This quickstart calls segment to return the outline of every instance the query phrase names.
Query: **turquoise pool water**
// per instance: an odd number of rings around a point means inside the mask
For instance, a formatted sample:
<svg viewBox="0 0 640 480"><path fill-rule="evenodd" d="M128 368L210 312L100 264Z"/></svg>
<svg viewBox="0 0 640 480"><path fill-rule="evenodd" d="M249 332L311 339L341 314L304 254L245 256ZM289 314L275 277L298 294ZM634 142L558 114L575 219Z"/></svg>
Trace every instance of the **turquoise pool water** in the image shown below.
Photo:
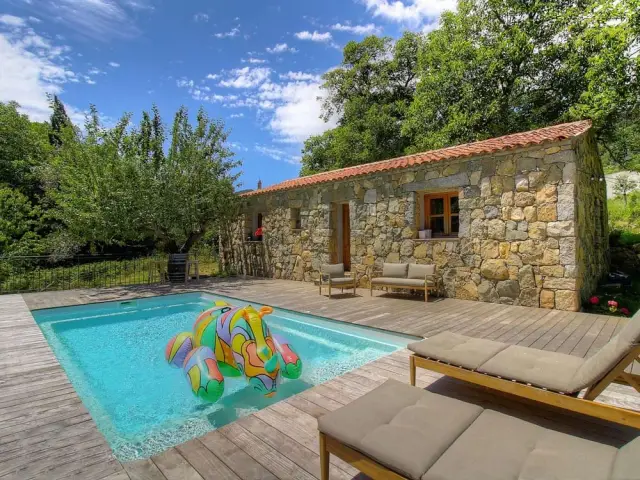
<svg viewBox="0 0 640 480"><path fill-rule="evenodd" d="M193 396L182 370L170 367L165 361L164 352L168 340L178 332L191 330L196 317L212 300L221 299L240 307L250 303L257 308L262 305L247 301L206 294L191 293L135 300L128 302L112 302L32 311L33 315L78 393L119 460L126 461L148 457L214 429L406 346L413 338L279 309L265 317L272 332L286 336L303 361L303 375L297 380L283 380L275 397L267 398L249 388L244 378L226 378L224 396L215 404L204 403Z"/></svg>

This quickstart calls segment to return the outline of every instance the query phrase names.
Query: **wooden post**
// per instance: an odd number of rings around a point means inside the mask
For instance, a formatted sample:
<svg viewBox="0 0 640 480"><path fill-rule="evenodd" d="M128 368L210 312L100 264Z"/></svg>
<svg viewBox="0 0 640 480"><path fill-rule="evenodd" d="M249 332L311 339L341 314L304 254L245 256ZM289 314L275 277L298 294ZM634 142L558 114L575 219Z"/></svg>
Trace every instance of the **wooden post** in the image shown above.
<svg viewBox="0 0 640 480"><path fill-rule="evenodd" d="M415 386L416 382L416 368L415 357L412 355L409 356L410 370L410 385Z"/></svg>
<svg viewBox="0 0 640 480"><path fill-rule="evenodd" d="M328 450L327 450L325 433L319 432L319 442L320 464L320 480L329 480L329 466L330 454Z"/></svg>

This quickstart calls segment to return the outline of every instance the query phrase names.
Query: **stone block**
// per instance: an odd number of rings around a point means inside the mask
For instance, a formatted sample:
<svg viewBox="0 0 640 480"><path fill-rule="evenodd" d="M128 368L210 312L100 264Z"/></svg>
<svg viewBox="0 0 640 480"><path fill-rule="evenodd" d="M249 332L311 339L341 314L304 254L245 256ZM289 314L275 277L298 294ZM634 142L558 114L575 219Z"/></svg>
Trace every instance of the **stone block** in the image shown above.
<svg viewBox="0 0 640 480"><path fill-rule="evenodd" d="M501 205L505 207L515 206L514 205L514 192L510 191L506 192L504 192L501 197Z"/></svg>
<svg viewBox="0 0 640 480"><path fill-rule="evenodd" d="M401 243L400 250L400 254L401 256L405 256L407 257L412 255L414 251L414 241L412 240L405 240Z"/></svg>
<svg viewBox="0 0 640 480"><path fill-rule="evenodd" d="M454 175L460 172L461 167L459 163L455 164L451 164L446 166L443 171L442 175L445 177Z"/></svg>
<svg viewBox="0 0 640 480"><path fill-rule="evenodd" d="M538 292L537 288L524 288L520 290L520 295L518 299L518 303L523 306L532 307L539 307L539 299Z"/></svg>
<svg viewBox="0 0 640 480"><path fill-rule="evenodd" d="M574 162L575 158L575 153L571 150L559 150L551 154L547 153L543 160L545 164L561 163L565 163ZM552 147L553 149L558 148L558 149L561 147Z"/></svg>
<svg viewBox="0 0 640 480"><path fill-rule="evenodd" d="M543 284L543 288L547 289L558 290L576 290L576 279L570 278L566 278L550 277L544 277Z"/></svg>
<svg viewBox="0 0 640 480"><path fill-rule="evenodd" d="M545 222L553 222L557 220L557 210L556 203L548 203L546 204L538 205L536 215L538 221Z"/></svg>
<svg viewBox="0 0 640 480"><path fill-rule="evenodd" d="M529 187L529 181L528 176L524 175L517 175L515 178L515 188L516 192L524 192L528 191Z"/></svg>
<svg viewBox="0 0 640 480"><path fill-rule="evenodd" d="M557 290L555 293L555 308L560 310L573 311L577 311L580 309L580 305L579 292L571 290Z"/></svg>
<svg viewBox="0 0 640 480"><path fill-rule="evenodd" d="M481 219L485 218L484 210L479 208L473 210L472 209L470 218L472 219L476 219L477 218Z"/></svg>
<svg viewBox="0 0 640 480"><path fill-rule="evenodd" d="M425 188L445 188L460 187L464 186L469 185L469 175L465 172L460 172L453 175L427 180L424 183Z"/></svg>
<svg viewBox="0 0 640 480"><path fill-rule="evenodd" d="M524 172L529 172L535 170L538 165L536 158L527 157L521 157L517 159L516 164L517 171Z"/></svg>
<svg viewBox="0 0 640 480"><path fill-rule="evenodd" d="M546 179L546 173L542 171L535 171L529 173L528 178L529 176L529 188L534 189L538 188L543 185Z"/></svg>
<svg viewBox="0 0 640 480"><path fill-rule="evenodd" d="M499 255L498 255L500 258L507 259L510 253L511 249L511 243L507 242L501 242L498 249L499 251Z"/></svg>
<svg viewBox="0 0 640 480"><path fill-rule="evenodd" d="M377 193L376 189L369 189L365 191L364 199L364 203L368 204L372 204L377 203Z"/></svg>
<svg viewBox="0 0 640 480"><path fill-rule="evenodd" d="M483 197L477 197L473 198L467 198L459 199L459 207L461 210L465 209L469 209L482 208L485 203Z"/></svg>
<svg viewBox="0 0 640 480"><path fill-rule="evenodd" d="M491 205L500 206L501 204L501 196L499 195L493 195L489 196L484 199L484 204L487 205Z"/></svg>
<svg viewBox="0 0 640 480"><path fill-rule="evenodd" d="M544 276L556 277L560 278L564 276L564 267L559 265L556 265L552 266L541 266L540 269L540 274Z"/></svg>
<svg viewBox="0 0 640 480"><path fill-rule="evenodd" d="M399 263L400 261L400 257L398 252L392 252L388 254L384 262L391 263Z"/></svg>
<svg viewBox="0 0 640 480"><path fill-rule="evenodd" d="M529 224L528 233L530 238L535 239L542 240L546 239L547 235L546 231L547 229L547 224L544 222L534 222Z"/></svg>
<svg viewBox="0 0 640 480"><path fill-rule="evenodd" d="M500 243L496 240L483 240L481 246L481 255L483 259L496 259L499 255L499 247Z"/></svg>
<svg viewBox="0 0 640 480"><path fill-rule="evenodd" d="M497 206L496 206L490 205L492 206L485 206L484 209L484 217L488 219L495 219L499 217L500 213Z"/></svg>
<svg viewBox="0 0 640 480"><path fill-rule="evenodd" d="M504 190L502 182L502 178L498 176L495 176L491 177L491 194L494 195L502 195L502 194Z"/></svg>
<svg viewBox="0 0 640 480"><path fill-rule="evenodd" d="M562 169L559 164L551 165L547 171L546 178L546 182L550 184L556 184L562 181Z"/></svg>
<svg viewBox="0 0 640 480"><path fill-rule="evenodd" d="M516 168L514 159L511 157L507 157L502 159L498 160L496 170L496 174L505 176L514 175Z"/></svg>
<svg viewBox="0 0 640 480"><path fill-rule="evenodd" d="M485 278L491 280L509 280L509 272L505 261L498 259L487 259L482 262L481 269L481 275Z"/></svg>
<svg viewBox="0 0 640 480"><path fill-rule="evenodd" d="M518 272L518 281L521 288L536 288L536 284L532 265L525 265L520 268Z"/></svg>
<svg viewBox="0 0 640 480"><path fill-rule="evenodd" d="M563 175L562 179L565 184L572 184L576 182L576 165L573 161L569 163L566 163L563 169Z"/></svg>
<svg viewBox="0 0 640 480"><path fill-rule="evenodd" d="M471 185L476 186L479 184L482 172L479 169L478 171L474 171L469 175L470 183Z"/></svg>
<svg viewBox="0 0 640 480"><path fill-rule="evenodd" d="M518 298L520 291L520 286L518 282L514 280L507 280L503 281L499 281L496 286L496 290L500 298L505 297L509 298L514 299Z"/></svg>
<svg viewBox="0 0 640 480"><path fill-rule="evenodd" d="M542 290L540 293L540 307L542 308L553 309L555 306L555 292L551 290Z"/></svg>
<svg viewBox="0 0 640 480"><path fill-rule="evenodd" d="M487 197L491 195L491 177L483 177L480 182L481 196L483 197Z"/></svg>
<svg viewBox="0 0 640 480"><path fill-rule="evenodd" d="M510 215L510 219L516 221L521 221L525 218L523 209L520 207L515 207L511 209Z"/></svg>
<svg viewBox="0 0 640 480"><path fill-rule="evenodd" d="M528 206L523 209L525 220L530 223L538 221L537 220L537 211L536 207L532 206Z"/></svg>
<svg viewBox="0 0 640 480"><path fill-rule="evenodd" d="M493 219L495 220L490 220L486 222L487 230L487 236L492 239L501 240L505 240L505 225L504 221L497 219Z"/></svg>
<svg viewBox="0 0 640 480"><path fill-rule="evenodd" d="M537 196L532 193L528 192L517 192L514 197L514 204L519 207L523 207L527 206L534 205Z"/></svg>
<svg viewBox="0 0 640 480"><path fill-rule="evenodd" d="M480 188L476 186L467 186L462 189L462 198L473 198L480 197L481 193Z"/></svg>
<svg viewBox="0 0 640 480"><path fill-rule="evenodd" d="M564 275L565 277L570 278L577 278L577 272L578 270L576 265L565 265L564 270L565 270Z"/></svg>
<svg viewBox="0 0 640 480"><path fill-rule="evenodd" d="M559 262L559 250L555 249L546 249L543 253L542 258L539 263L539 265L557 265Z"/></svg>
<svg viewBox="0 0 640 480"><path fill-rule="evenodd" d="M461 286L456 288L456 298L460 299L471 300L478 300L479 296L478 293L478 288L476 284L472 281L467 281Z"/></svg>
<svg viewBox="0 0 640 480"><path fill-rule="evenodd" d="M574 226L574 221L557 221L555 222L549 222L547 226L547 235L553 237L566 237L575 235Z"/></svg>
<svg viewBox="0 0 640 480"><path fill-rule="evenodd" d="M481 301L495 303L500 299L494 287L492 282L488 281L482 281L478 286L477 290L478 296Z"/></svg>
<svg viewBox="0 0 640 480"><path fill-rule="evenodd" d="M557 201L557 189L556 185L545 185L536 192L536 203L543 204Z"/></svg>
<svg viewBox="0 0 640 480"><path fill-rule="evenodd" d="M560 221L574 220L576 207L574 195L575 189L574 184L568 184L564 185L558 185L558 192L557 215Z"/></svg>
<svg viewBox="0 0 640 480"><path fill-rule="evenodd" d="M576 241L575 237L565 237L559 239L560 263L564 265L574 265L576 262Z"/></svg>
<svg viewBox="0 0 640 480"><path fill-rule="evenodd" d="M414 249L413 256L417 259L423 259L427 257L428 250L426 242L420 242Z"/></svg>

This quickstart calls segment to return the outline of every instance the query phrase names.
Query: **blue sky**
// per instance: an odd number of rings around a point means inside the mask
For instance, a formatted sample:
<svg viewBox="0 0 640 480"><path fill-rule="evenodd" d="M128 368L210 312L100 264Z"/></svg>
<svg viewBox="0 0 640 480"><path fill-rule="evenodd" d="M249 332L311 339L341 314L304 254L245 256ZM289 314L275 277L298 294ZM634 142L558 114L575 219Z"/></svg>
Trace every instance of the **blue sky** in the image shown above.
<svg viewBox="0 0 640 480"><path fill-rule="evenodd" d="M0 0L0 101L17 101L31 118L42 121L48 117L46 93L58 93L75 123L81 123L89 104L94 102L107 123L112 122L127 110L138 118L141 111L157 103L167 125L178 107L184 103L194 115L201 104L212 117L222 118L232 131L230 138L231 147L243 161L243 188L254 188L259 177L266 186L298 175L300 151L303 139L333 127L335 118L326 123L320 119L320 75L340 63L342 48L349 40L359 40L372 33L397 37L406 29L425 31L434 28L441 12L455 7L454 0L326 0L318 1L196 0L185 2L174 0Z"/></svg>

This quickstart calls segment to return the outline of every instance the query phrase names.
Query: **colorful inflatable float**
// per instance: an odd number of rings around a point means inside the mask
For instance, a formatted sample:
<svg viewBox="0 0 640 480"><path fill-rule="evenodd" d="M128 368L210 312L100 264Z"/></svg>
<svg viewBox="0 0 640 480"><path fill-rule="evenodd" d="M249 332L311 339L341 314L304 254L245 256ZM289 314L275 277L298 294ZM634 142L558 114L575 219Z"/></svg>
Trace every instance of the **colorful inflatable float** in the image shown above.
<svg viewBox="0 0 640 480"><path fill-rule="evenodd" d="M215 403L224 393L224 377L234 377L244 375L250 385L256 390L268 397L275 395L281 375L289 379L298 379L302 372L302 362L289 343L282 337L271 334L264 317L273 312L273 308L265 306L257 310L250 305L240 308L223 301L215 301L212 306L198 315L193 327L193 332L182 332L173 337L167 344L165 356L169 364L175 367L182 368L194 394L203 400Z"/></svg>

